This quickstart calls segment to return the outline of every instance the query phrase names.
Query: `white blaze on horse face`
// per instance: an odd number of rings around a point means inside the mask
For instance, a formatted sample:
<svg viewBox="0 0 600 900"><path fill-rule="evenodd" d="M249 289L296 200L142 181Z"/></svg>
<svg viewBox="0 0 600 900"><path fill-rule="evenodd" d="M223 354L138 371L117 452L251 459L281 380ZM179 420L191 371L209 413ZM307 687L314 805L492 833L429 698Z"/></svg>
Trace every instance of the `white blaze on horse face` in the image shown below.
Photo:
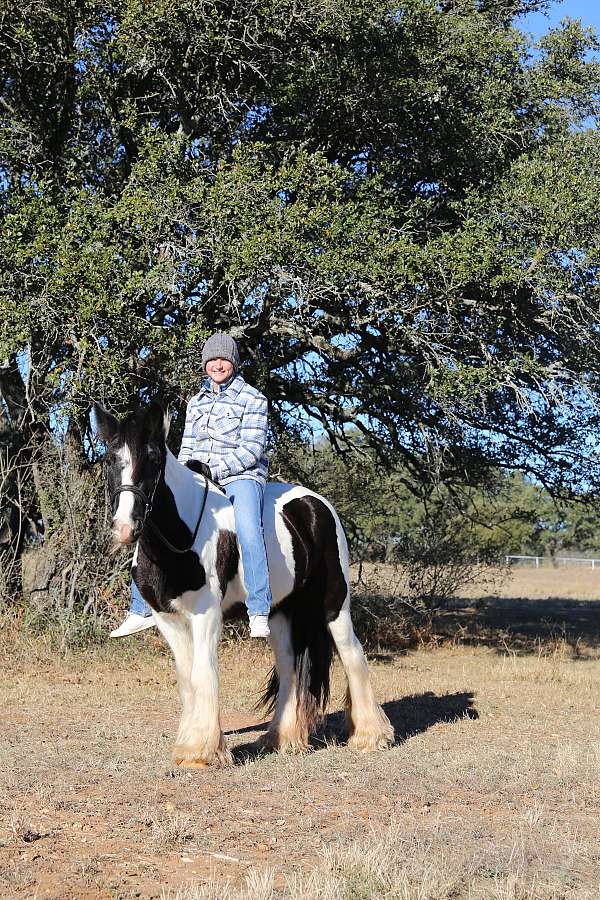
<svg viewBox="0 0 600 900"><path fill-rule="evenodd" d="M117 544L127 544L132 542L134 529L133 512L135 496L131 491L123 491L118 494L118 505L113 519L112 530ZM131 454L126 444L116 453L122 465L121 474L121 486L132 485L132 461Z"/></svg>

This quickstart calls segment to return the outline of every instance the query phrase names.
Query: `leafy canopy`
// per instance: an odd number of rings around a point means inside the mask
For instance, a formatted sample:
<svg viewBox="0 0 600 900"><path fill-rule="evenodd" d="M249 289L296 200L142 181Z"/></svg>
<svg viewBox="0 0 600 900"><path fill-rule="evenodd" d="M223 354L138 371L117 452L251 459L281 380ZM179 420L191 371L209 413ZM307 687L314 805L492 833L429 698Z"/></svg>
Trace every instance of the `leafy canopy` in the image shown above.
<svg viewBox="0 0 600 900"><path fill-rule="evenodd" d="M121 411L137 396L158 395L181 402L199 379L199 342L212 329L227 329L243 339L248 374L271 398L278 435L316 418L340 446L352 439L353 422L386 463L400 457L416 479L432 472L475 480L488 465L522 466L557 492L597 483L598 291L600 144L592 122L599 109L600 66L588 53L598 45L593 32L567 19L535 48L517 26L522 13L544 7L542 0L351 0L315 0L303 6L289 0L25 0L8 0L0 12L0 360L0 384L5 412L19 428L46 426L60 408L80 446L90 399L101 399ZM27 392L15 360L28 347Z"/></svg>

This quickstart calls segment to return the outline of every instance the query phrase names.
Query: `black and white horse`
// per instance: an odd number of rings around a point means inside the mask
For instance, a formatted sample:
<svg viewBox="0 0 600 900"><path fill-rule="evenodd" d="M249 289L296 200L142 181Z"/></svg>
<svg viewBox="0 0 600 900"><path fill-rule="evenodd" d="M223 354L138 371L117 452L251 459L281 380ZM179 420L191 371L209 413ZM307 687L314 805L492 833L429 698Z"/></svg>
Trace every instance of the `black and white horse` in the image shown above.
<svg viewBox="0 0 600 900"><path fill-rule="evenodd" d="M167 422L161 407L153 403L120 421L96 404L95 409L98 436L107 443L106 468L114 515L112 525L116 546L136 543L132 574L175 658L182 713L173 754L176 763L192 768L231 761L222 731L219 714L218 644L223 613L245 600L243 571L236 538L233 507L225 495L202 475L177 461L166 445ZM351 623L347 543L336 512L320 495L297 485L268 483L265 491L264 526L273 604L270 618L271 644L276 661L264 699L275 711L263 744L271 749L307 750L310 732L328 699L330 666L335 645L347 677L346 710L351 746L364 751L386 748L393 740L393 727L374 698L365 657Z"/></svg>

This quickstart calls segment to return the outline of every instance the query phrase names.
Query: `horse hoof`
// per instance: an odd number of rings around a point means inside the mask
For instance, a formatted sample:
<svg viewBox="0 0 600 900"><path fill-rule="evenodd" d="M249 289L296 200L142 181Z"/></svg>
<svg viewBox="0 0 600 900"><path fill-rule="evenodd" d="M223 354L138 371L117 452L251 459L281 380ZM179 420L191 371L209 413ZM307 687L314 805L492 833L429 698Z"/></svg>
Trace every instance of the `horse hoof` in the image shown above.
<svg viewBox="0 0 600 900"><path fill-rule="evenodd" d="M233 765L233 757L222 734L216 746L212 741L188 741L176 742L172 750L172 757L175 764L183 768L200 769L212 766L219 767L225 767Z"/></svg>
<svg viewBox="0 0 600 900"><path fill-rule="evenodd" d="M233 765L234 761L232 753L228 747L222 747L217 750L215 754L215 763L221 767L229 767Z"/></svg>
<svg viewBox="0 0 600 900"><path fill-rule="evenodd" d="M386 750L390 748L394 742L394 734L386 729L384 732L378 731L368 731L356 732L348 739L348 748L362 752L370 752Z"/></svg>
<svg viewBox="0 0 600 900"><path fill-rule="evenodd" d="M174 764L183 768L192 769L204 769L212 766L221 767L227 767L233 765L233 757L231 751L226 746L218 749L208 756L192 751L175 751L173 755Z"/></svg>
<svg viewBox="0 0 600 900"><path fill-rule="evenodd" d="M180 760L176 759L175 761L177 765L187 769L204 769L209 767L209 763L203 760L197 759L182 759Z"/></svg>
<svg viewBox="0 0 600 900"><path fill-rule="evenodd" d="M262 749L269 752L277 752L283 754L287 753L297 755L305 753L310 750L310 746L306 737L300 736L285 735L278 733L271 734L268 732L257 741L258 746Z"/></svg>
<svg viewBox="0 0 600 900"><path fill-rule="evenodd" d="M256 747L265 752L277 752L277 736L268 733L268 732L258 738L255 742Z"/></svg>

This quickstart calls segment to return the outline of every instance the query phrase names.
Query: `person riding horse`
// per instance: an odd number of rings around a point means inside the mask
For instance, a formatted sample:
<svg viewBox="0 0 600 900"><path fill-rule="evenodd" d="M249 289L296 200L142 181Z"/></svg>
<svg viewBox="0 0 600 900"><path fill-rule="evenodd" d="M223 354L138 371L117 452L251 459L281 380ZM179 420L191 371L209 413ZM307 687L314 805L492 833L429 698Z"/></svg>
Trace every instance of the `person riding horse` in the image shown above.
<svg viewBox="0 0 600 900"><path fill-rule="evenodd" d="M267 637L269 633L268 617L272 602L263 529L264 490L268 471L268 459L265 452L268 424L268 404L265 396L245 381L239 372L240 358L237 343L229 334L217 333L207 339L202 349L202 366L208 377L188 403L183 437L178 460L200 472L222 487L233 505L236 529L242 560L247 596L246 602L252 637ZM151 610L132 579L130 608L126 619L109 636L117 638L137 633L156 624Z"/></svg>
<svg viewBox="0 0 600 900"><path fill-rule="evenodd" d="M255 559L243 564L237 530L237 515L227 495L197 468L207 464L190 458L182 465L167 446L168 420L162 407L155 402L138 407L121 421L96 402L93 407L97 435L107 446L103 468L112 511L111 529L114 549L134 546L132 576L151 606L157 626L173 652L181 704L181 716L173 751L174 763L190 768L230 764L233 758L221 726L219 699L219 667L218 648L223 618L247 599L250 584L257 584ZM299 484L268 482L264 488L264 536L272 601L268 624L275 663L261 701L274 713L260 744L264 749L303 752L310 747L310 737L328 703L332 657L336 650L347 679L345 705L349 747L363 751L383 750L394 742L393 726L375 699L363 650L352 626L348 544L339 517L330 502L314 491ZM210 461L210 472L229 480L225 489L237 493L235 463L244 464L237 431L243 427L243 410L237 422L221 432L221 442L229 444L222 456ZM203 395L197 399L202 411L198 416L192 406L188 431L196 442L212 441L212 408ZM228 391L226 371L222 368L225 390L213 391L214 408ZM251 403L261 403L255 393Z"/></svg>

